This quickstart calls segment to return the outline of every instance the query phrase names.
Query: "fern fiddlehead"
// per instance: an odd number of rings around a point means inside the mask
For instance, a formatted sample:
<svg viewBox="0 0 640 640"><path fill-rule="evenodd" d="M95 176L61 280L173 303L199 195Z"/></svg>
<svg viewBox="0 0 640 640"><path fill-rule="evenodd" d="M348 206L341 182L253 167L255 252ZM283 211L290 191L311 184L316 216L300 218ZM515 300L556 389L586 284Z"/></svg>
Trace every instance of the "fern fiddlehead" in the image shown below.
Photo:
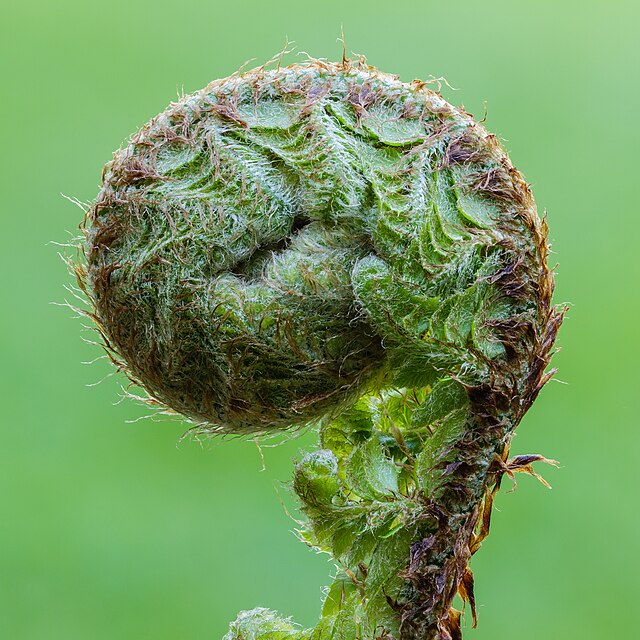
<svg viewBox="0 0 640 640"><path fill-rule="evenodd" d="M488 532L493 496L503 475L530 469L539 456L507 457L512 433L550 375L545 372L563 312L551 306L553 278L547 267L547 233L528 188L492 134L420 82L404 83L365 64L312 62L270 70L261 68L216 82L174 104L142 128L105 168L102 188L85 220L84 258L77 267L78 278L92 305L91 314L115 363L148 392L151 401L175 410L209 433L264 433L310 423L318 424L320 447L295 465L294 487L308 521L300 535L313 547L331 553L340 568L326 596L320 621L314 629L302 630L266 608L241 613L226 639L459 639L461 614L451 606L457 592L476 612L469 560Z"/></svg>

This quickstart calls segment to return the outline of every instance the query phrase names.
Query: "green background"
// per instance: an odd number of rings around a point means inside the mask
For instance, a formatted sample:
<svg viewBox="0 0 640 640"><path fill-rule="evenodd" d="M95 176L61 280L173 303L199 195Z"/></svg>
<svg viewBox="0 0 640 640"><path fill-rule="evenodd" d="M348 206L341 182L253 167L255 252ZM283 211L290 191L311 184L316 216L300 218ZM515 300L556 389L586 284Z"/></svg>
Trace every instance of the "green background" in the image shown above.
<svg viewBox="0 0 640 640"><path fill-rule="evenodd" d="M232 72L251 57L259 65L282 48L286 36L315 57L340 58L340 25L344 26L348 50L366 54L370 63L408 80L443 75L457 90L443 89L446 98L481 117L488 106L487 126L504 139L513 160L532 184L540 210L547 209L557 269L557 300L574 304L559 337L558 382L550 383L523 422L513 445L513 453L540 453L562 461L562 469L539 468L555 488L550 492L532 478L520 477L517 492L499 494L492 534L474 560L480 627L464 634L475 640L637 638L635 611L640 593L640 511L638 503L639 398L638 351L639 287L637 180L640 105L639 3L555 0L458 2L411 1L235 2L26 0L5 5L0 15L2 74L0 184L1 201L0 433L0 638L14 640L217 639L239 610L261 605L275 608L304 625L314 625L331 565L294 538L294 523L284 511L292 459L313 445L313 434L305 433L274 448L264 448L265 472L255 443L233 440L199 443L180 439L186 427L178 422L128 421L145 415L145 409L119 398L123 378L111 377L96 387L86 387L111 372L108 363L80 364L101 355L99 349L81 342L81 322L51 303L71 299L62 286L71 281L52 241L65 242L74 234L83 213L59 194L90 200L96 195L102 167L122 141L184 89L188 93Z"/></svg>

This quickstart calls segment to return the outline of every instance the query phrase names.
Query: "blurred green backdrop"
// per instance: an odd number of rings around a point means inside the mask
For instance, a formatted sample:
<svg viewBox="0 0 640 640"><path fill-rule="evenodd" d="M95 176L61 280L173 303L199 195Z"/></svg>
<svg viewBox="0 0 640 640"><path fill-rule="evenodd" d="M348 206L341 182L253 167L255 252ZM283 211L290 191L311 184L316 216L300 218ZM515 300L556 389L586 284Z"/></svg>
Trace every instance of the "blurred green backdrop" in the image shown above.
<svg viewBox="0 0 640 640"><path fill-rule="evenodd" d="M481 625L464 636L475 640L637 637L632 613L640 593L640 513L637 496L639 287L637 177L640 48L637 41L638 2L469 0L447 3L433 0L305 3L250 0L234 3L154 1L28 0L3 4L0 21L2 60L1 250L0 385L2 396L0 455L0 637L12 640L219 639L239 610L261 605L278 609L305 625L314 624L331 565L297 541L279 497L290 505L287 491L292 459L315 442L310 433L264 451L266 472L255 444L233 440L200 445L180 438L185 425L144 420L128 424L146 412L131 402L116 404L122 379L110 378L95 388L86 387L111 372L106 361L82 367L101 352L80 340L80 322L50 303L64 301L69 277L51 241L65 242L83 214L59 194L90 200L97 191L101 169L119 143L183 90L190 92L234 71L250 57L261 63L282 48L286 35L315 57L340 57L339 29L344 26L348 50L366 54L371 63L406 79L444 75L458 91L445 89L444 96L480 117L488 105L488 127L505 139L512 158L532 184L540 209L547 209L557 268L557 300L574 303L560 336L559 381L550 383L522 424L512 450L516 453L539 453L562 460L562 470L542 469L555 488L550 492L530 478L521 478L516 492L499 496L492 535L474 560Z"/></svg>

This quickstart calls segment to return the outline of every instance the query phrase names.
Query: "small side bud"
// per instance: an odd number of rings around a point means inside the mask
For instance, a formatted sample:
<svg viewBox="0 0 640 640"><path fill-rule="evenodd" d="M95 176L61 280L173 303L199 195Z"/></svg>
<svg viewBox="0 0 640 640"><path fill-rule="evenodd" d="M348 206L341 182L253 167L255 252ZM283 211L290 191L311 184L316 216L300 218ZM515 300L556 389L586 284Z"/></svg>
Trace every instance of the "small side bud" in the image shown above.
<svg viewBox="0 0 640 640"><path fill-rule="evenodd" d="M242 611L231 625L228 633L224 636L223 640L299 640L306 635L293 625L290 620L279 617L275 612L265 608L256 608L248 611Z"/></svg>
<svg viewBox="0 0 640 640"><path fill-rule="evenodd" d="M322 449L317 451L306 454L296 466L294 476L294 490L307 506L318 508L330 506L339 489L338 468L338 461L332 450Z"/></svg>

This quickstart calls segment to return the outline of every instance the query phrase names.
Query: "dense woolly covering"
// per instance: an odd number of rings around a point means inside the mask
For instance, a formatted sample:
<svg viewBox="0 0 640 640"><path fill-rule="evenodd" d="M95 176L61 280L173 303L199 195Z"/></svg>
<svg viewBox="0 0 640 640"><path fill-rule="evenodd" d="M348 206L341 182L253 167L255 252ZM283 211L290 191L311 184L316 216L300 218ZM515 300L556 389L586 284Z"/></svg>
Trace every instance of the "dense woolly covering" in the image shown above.
<svg viewBox="0 0 640 640"><path fill-rule="evenodd" d="M512 432L548 377L544 374L561 315L550 306L553 282L547 267L546 226L539 219L529 189L492 134L419 81L408 84L364 64L312 62L271 70L261 68L219 81L179 101L145 125L105 168L102 189L87 216L85 258L78 276L93 305L92 314L114 359L156 401L184 415L208 431L239 434L270 431L321 420L321 450L306 456L297 467L294 485L310 521L303 535L309 544L333 554L342 569L328 593L321 622L314 630L300 631L265 608L243 613L228 638L454 638L459 636L458 613L449 607L457 590L473 606L473 584L467 561L487 531L493 490L504 472L527 470L532 459L506 459Z"/></svg>

